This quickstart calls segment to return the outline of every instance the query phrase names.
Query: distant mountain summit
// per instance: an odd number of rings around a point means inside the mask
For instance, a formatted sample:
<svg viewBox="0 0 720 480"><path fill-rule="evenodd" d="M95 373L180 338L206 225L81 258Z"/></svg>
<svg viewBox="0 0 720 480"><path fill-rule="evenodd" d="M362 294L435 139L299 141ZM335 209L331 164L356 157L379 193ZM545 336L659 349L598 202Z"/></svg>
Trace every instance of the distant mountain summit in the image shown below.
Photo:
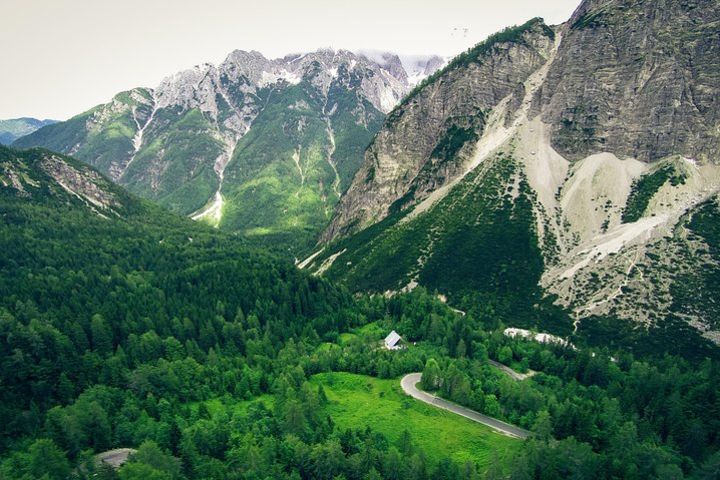
<svg viewBox="0 0 720 480"><path fill-rule="evenodd" d="M269 60L258 52L236 50L219 65L203 64L167 77L154 89L138 88L116 95L111 102L98 106L67 121L44 128L15 142L16 147L42 146L74 156L94 166L131 191L176 211L263 240L292 245L294 249L308 248L329 220L335 205L362 162L364 151L386 116L410 90L415 80L442 63L438 58L414 59L409 65L422 69L407 71L398 56L381 63L362 55L343 50L324 50Z"/></svg>
<svg viewBox="0 0 720 480"><path fill-rule="evenodd" d="M401 79L413 87L442 67L450 60L436 55L400 55L390 52L367 50L361 50L358 53L374 61L390 72L392 72L395 77Z"/></svg>
<svg viewBox="0 0 720 480"><path fill-rule="evenodd" d="M54 120L43 120L27 117L12 119L0 120L0 145L9 145L18 138L29 134L47 125L50 125L57 122Z"/></svg>

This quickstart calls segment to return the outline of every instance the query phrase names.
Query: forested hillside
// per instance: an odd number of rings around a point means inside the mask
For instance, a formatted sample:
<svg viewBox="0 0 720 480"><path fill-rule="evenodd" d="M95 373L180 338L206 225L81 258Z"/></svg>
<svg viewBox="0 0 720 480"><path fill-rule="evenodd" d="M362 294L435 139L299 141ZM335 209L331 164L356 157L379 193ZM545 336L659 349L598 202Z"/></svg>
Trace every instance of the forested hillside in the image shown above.
<svg viewBox="0 0 720 480"><path fill-rule="evenodd" d="M393 298L357 296L248 246L239 238L163 212L123 192L88 167L51 152L0 150L0 415L0 479L255 479L260 478L345 479L715 478L719 469L720 396L718 362L667 357L650 364L614 350L582 350L503 336L503 323L481 305L465 314L456 313L423 288ZM453 400L535 432L525 444L471 426L468 421L456 427L473 434L452 438L452 447L427 437L447 430L446 419L397 394L401 375L424 370L426 386ZM93 461L94 454L118 447L138 449L119 470ZM379 340L392 329L400 331L410 346L401 352L378 349ZM488 365L488 357L532 375L520 382ZM386 423L386 414L400 420Z"/></svg>

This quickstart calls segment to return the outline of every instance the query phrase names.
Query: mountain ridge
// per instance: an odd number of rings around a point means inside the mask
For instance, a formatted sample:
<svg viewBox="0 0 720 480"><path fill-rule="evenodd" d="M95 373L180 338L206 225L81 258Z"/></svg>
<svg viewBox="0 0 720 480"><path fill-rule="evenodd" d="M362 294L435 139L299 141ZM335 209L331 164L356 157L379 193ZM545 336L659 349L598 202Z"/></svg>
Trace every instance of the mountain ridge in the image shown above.
<svg viewBox="0 0 720 480"><path fill-rule="evenodd" d="M463 310L489 304L501 320L541 328L554 328L563 335L598 333L602 325L626 325L639 331L650 329L667 339L682 334L686 351L708 340L720 342L711 297L720 292L720 284L715 281L717 241L712 228L720 189L715 117L720 89L707 83L717 71L710 55L717 46L708 32L720 10L712 1L689 5L682 2L587 2L583 2L568 22L552 29L535 20L482 43L432 76L392 112L366 153L365 161L339 205L314 254L301 265L360 290L390 293L422 286L436 290ZM512 73L526 71L523 81L482 104L481 87L508 77L497 73L503 62L515 62ZM672 36L693 40L686 48L660 55L657 39ZM530 37L545 42L537 61L532 60ZM642 110L633 111L633 94L643 99ZM684 60L688 50L697 52L695 63ZM520 290L507 287L507 278L515 278ZM592 105L605 105L611 113L602 113ZM649 48L644 56L637 53L638 44ZM687 285L703 293L694 299ZM469 104L479 108L475 114L465 112ZM435 109L440 111L437 121L427 114ZM600 59L617 51L613 61Z"/></svg>
<svg viewBox="0 0 720 480"><path fill-rule="evenodd" d="M21 137L29 134L43 127L57 122L57 120L45 119L44 120L30 117L22 117L18 118L0 120L0 145L8 145Z"/></svg>
<svg viewBox="0 0 720 480"><path fill-rule="evenodd" d="M265 243L280 242L297 251L309 247L331 214L334 206L361 162L360 157L385 115L411 88L401 64L394 67L397 78L387 69L364 56L344 50L322 50L270 60L258 52L235 50L220 65L202 64L166 77L156 89L138 88L116 95L111 102L14 142L16 147L42 146L70 154L96 167L133 192L157 202L175 212L256 237Z"/></svg>

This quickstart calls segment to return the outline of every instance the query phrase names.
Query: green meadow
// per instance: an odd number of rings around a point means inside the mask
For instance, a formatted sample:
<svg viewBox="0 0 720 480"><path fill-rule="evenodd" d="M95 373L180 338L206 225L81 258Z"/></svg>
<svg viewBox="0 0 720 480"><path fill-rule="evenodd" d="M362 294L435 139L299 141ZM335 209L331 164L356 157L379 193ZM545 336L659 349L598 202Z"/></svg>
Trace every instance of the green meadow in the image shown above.
<svg viewBox="0 0 720 480"><path fill-rule="evenodd" d="M396 442L404 430L408 431L417 445L427 456L431 462L436 462L447 456L459 462L470 460L476 462L481 470L485 469L496 459L502 461L522 445L521 441L499 434L485 426L425 404L405 395L400 388L400 379L383 379L347 373L324 373L313 376L310 381L316 385L322 384L329 401L325 408L339 429L368 427L383 434L392 442Z"/></svg>
<svg viewBox="0 0 720 480"><path fill-rule="evenodd" d="M410 433L413 441L425 454L431 464L435 464L444 458L449 457L457 462L471 461L477 464L480 471L486 470L494 461L506 462L522 445L521 441L498 433L487 427L464 418L425 404L405 395L400 388L400 379L380 379L370 376L347 373L322 373L311 377L310 382L317 386L322 385L329 402L323 408L340 430L369 428L386 436L391 443L396 443L405 429ZM212 416L246 415L249 404L261 401L268 409L273 407L274 399L273 395L263 395L251 400L228 402L227 398L209 400L204 403ZM191 408L196 409L199 403L194 403Z"/></svg>

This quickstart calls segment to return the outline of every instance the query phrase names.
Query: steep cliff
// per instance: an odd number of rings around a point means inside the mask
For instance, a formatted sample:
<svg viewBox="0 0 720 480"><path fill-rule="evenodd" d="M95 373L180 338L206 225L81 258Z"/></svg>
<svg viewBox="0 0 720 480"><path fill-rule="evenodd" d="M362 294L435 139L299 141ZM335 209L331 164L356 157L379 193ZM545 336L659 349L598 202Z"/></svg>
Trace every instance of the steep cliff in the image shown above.
<svg viewBox="0 0 720 480"><path fill-rule="evenodd" d="M340 205L316 252L299 265L344 282L351 288L385 292L424 286L435 289L461 308L478 309L505 322L550 328L565 334L591 334L595 338L627 341L630 332L652 330L673 348L689 348L706 339L720 342L713 298L720 294L720 282L716 280L720 244L714 230L720 187L717 58L719 5L715 2L585 1L566 24L550 29L537 20L490 38L431 77L389 115Z"/></svg>
<svg viewBox="0 0 720 480"><path fill-rule="evenodd" d="M536 99L535 110L541 112L544 123L552 124L552 146L567 158L575 160L598 151L610 151L621 157L632 157L644 161L653 161L676 153L704 162L716 161L720 153L720 113L717 107L720 100L720 4L713 0L610 0L585 1L566 24L562 47Z"/></svg>
<svg viewBox="0 0 720 480"><path fill-rule="evenodd" d="M546 62L555 45L555 33L538 18L523 25L501 32L456 58L436 76L431 77L418 87L393 111L365 154L365 162L355 177L352 186L342 200L333 221L322 238L327 240L358 230L383 218L391 212L423 199L430 193L462 175L468 168L467 162L474 152L476 143L486 130L492 111L502 104L508 111L508 122L519 108L526 93L526 80Z"/></svg>

